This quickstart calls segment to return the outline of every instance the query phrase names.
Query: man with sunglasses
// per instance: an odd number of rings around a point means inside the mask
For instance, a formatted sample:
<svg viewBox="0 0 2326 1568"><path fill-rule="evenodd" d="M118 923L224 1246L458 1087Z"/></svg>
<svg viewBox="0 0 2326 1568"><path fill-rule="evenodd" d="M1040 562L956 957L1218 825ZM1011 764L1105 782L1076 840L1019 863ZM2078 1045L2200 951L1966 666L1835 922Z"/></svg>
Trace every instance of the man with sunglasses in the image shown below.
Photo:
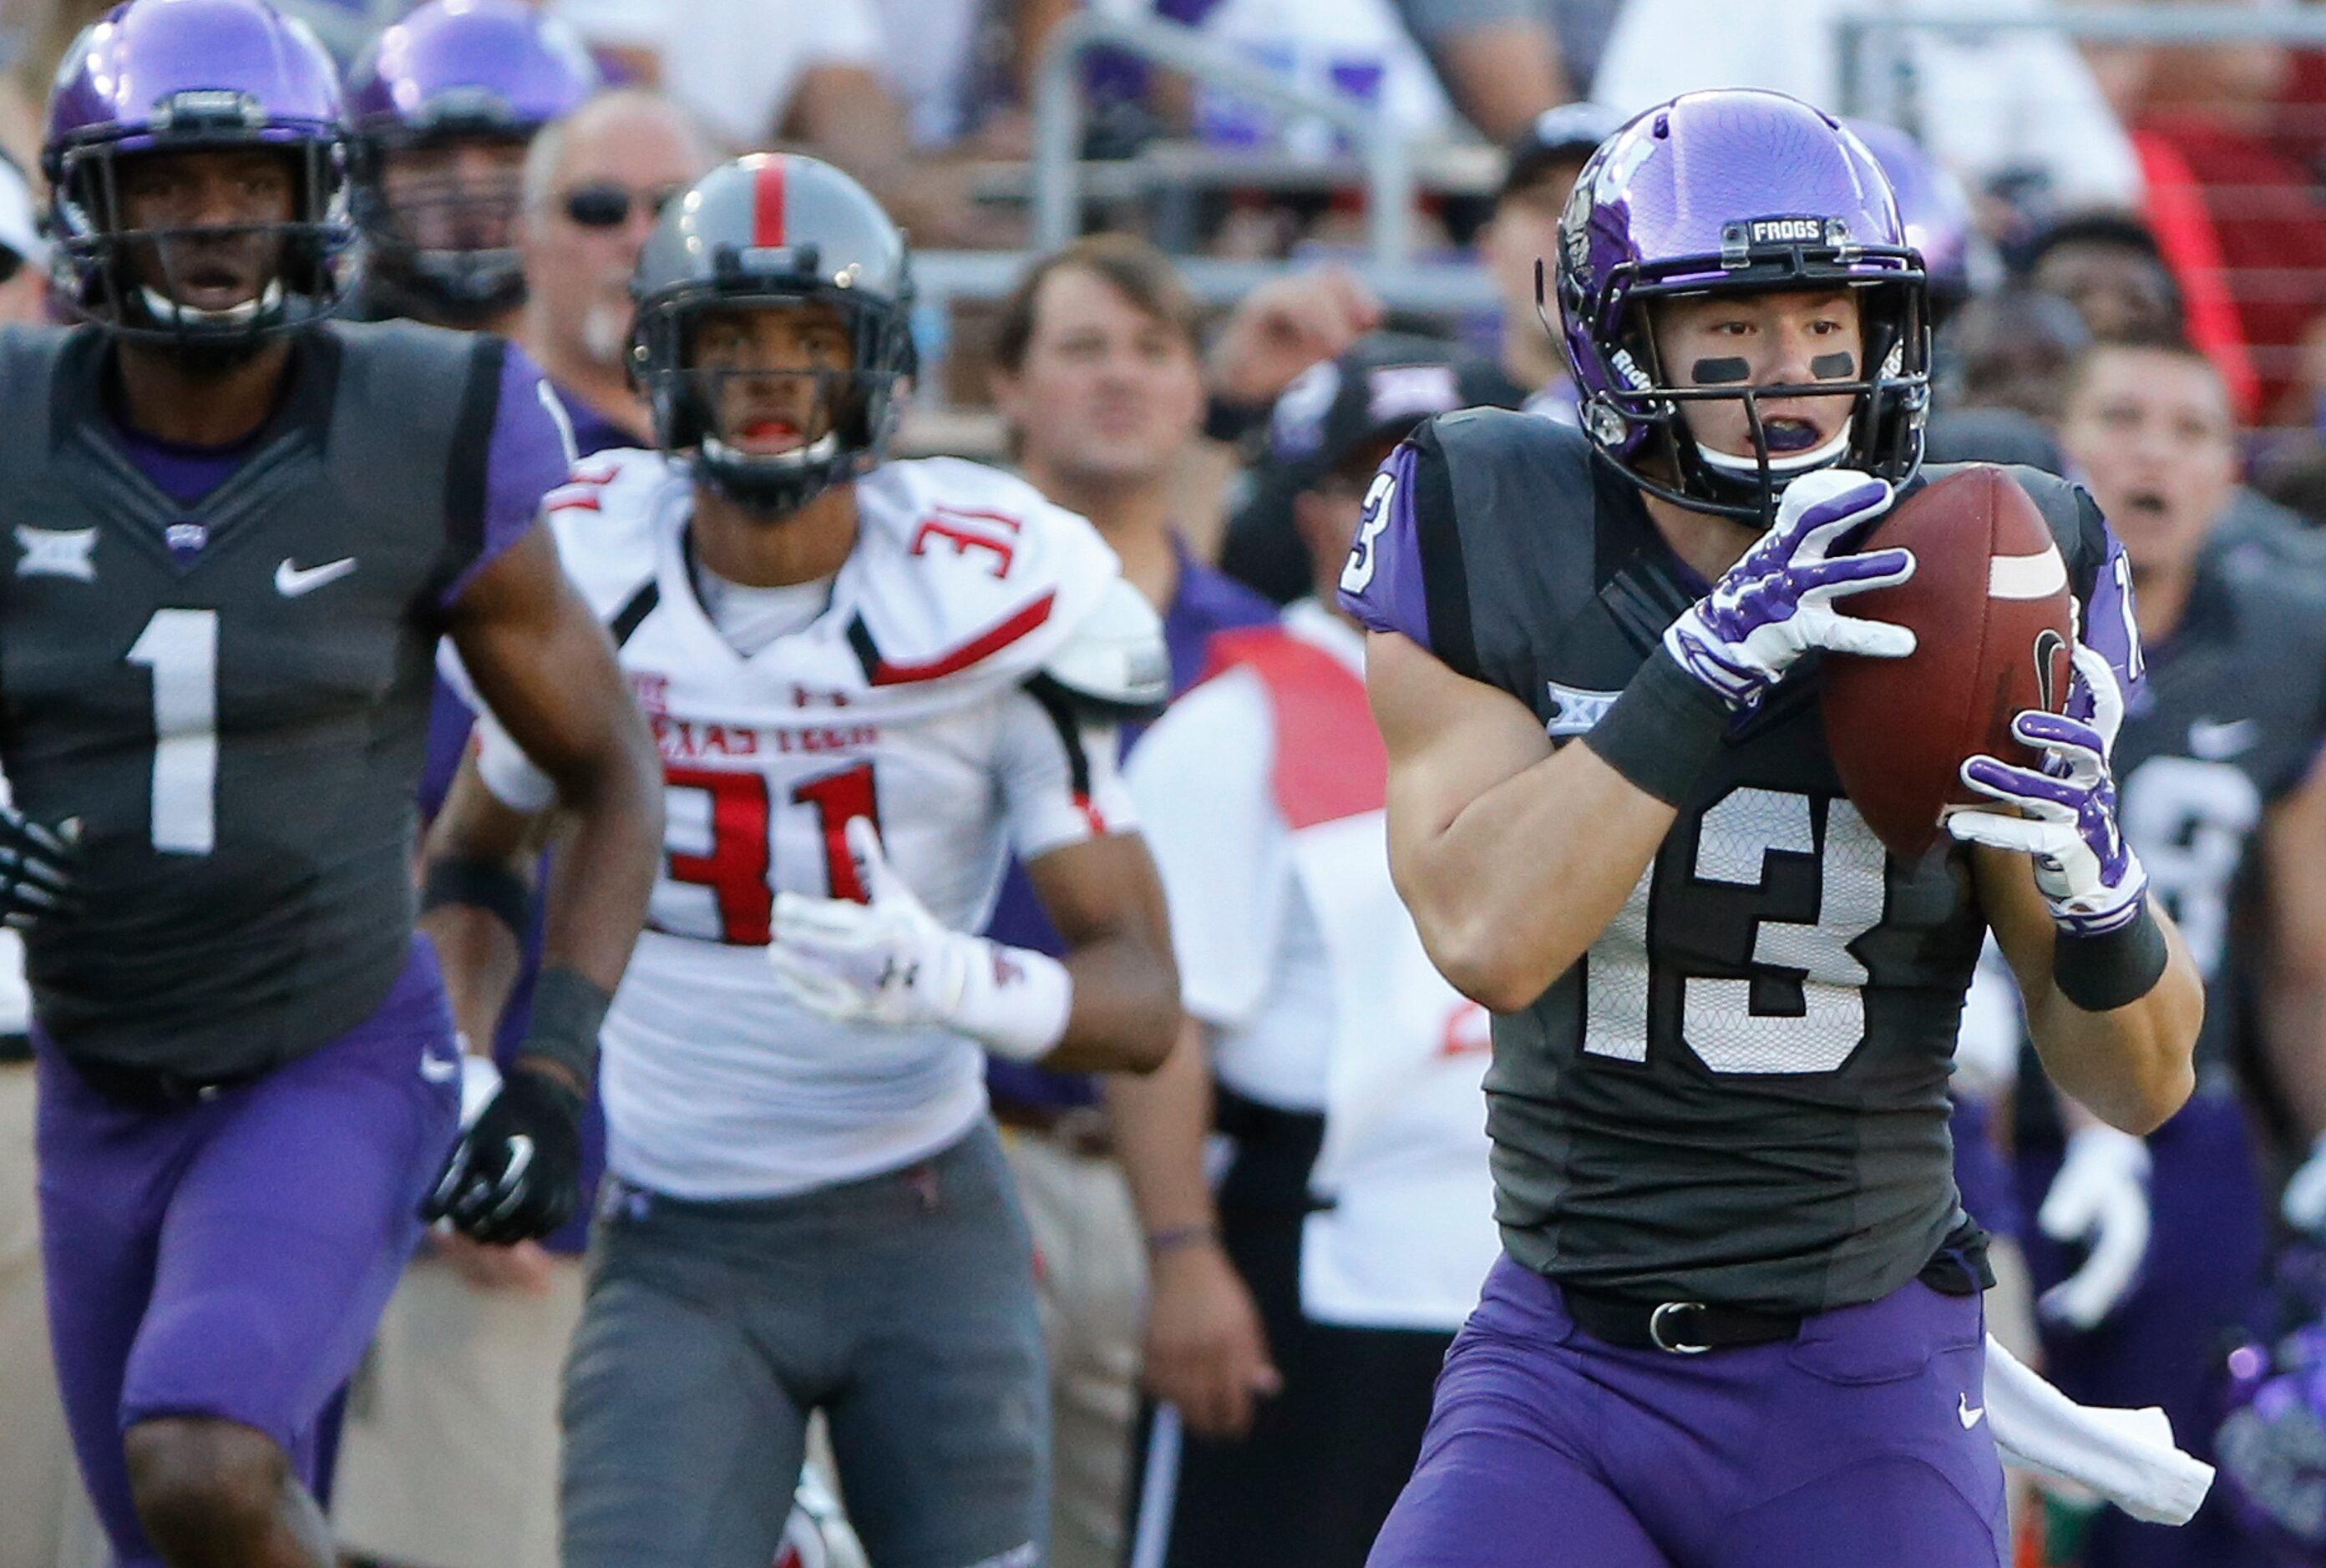
<svg viewBox="0 0 2326 1568"><path fill-rule="evenodd" d="M608 643L534 520L568 466L535 367L503 343L410 325L331 322L349 243L343 107L333 65L310 33L257 0L132 0L77 40L51 100L44 153L60 295L83 323L67 333L0 332L7 444L0 450L0 672L9 696L0 750L18 806L0 813L0 915L24 929L39 1081L42 1215L56 1359L82 1473L123 1568L330 1568L335 1556L313 1495L321 1410L350 1372L428 1213L498 1243L545 1234L577 1206L579 1117L595 1070L597 1025L636 938L661 821L649 740L625 697ZM460 1067L439 960L414 930L414 803L435 645L449 636L510 726L558 773L579 836L552 889L549 953L524 1053L456 1148Z"/></svg>
<svg viewBox="0 0 2326 1568"><path fill-rule="evenodd" d="M884 460L914 360L903 235L861 185L827 163L798 155L754 155L712 172L666 210L639 265L638 361L660 450L601 453L549 503L570 568L609 621L664 756L671 831L650 924L607 1030L609 1179L600 1207L589 1299L567 1373L563 1530L566 1568L765 1568L778 1545L811 1413L823 1412L851 1517L873 1563L1028 1568L1047 1562L1047 1400L1031 1245L984 1095L983 1053L1075 1071L1150 1071L1169 1046L1178 1007L1160 890L1116 775L1117 718L1163 698L1169 676L1159 622L1092 526L1012 477L956 459ZM433 865L474 868L473 887L524 864L544 781L495 725L487 725L429 844ZM979 936L1013 849L1065 939L1063 960ZM507 962L515 936L488 899L439 912L442 938L488 969ZM498 995L464 1001L469 1028L488 1028Z"/></svg>
<svg viewBox="0 0 2326 1568"><path fill-rule="evenodd" d="M557 1568L558 1401L562 1367L581 1309L588 1214L579 1213L550 1236L506 1247L484 1246L453 1232L436 1235L413 1265L384 1315L348 1419L332 1511L345 1545L376 1563L440 1568L488 1562L498 1568ZM521 204L512 190L507 264L524 266L490 329L513 336L544 366L580 456L639 444L652 430L621 362L630 323L629 275L660 206L714 162L700 135L676 107L652 92L620 88L595 95L520 144L526 170ZM520 94L543 73L542 51L482 7L451 12L429 27L420 13L405 24L434 38L437 50L382 44L383 69L410 71L472 32L528 70L489 70L491 54L466 56L465 74L504 76ZM432 713L430 760L421 785L423 810L440 806L469 738L474 713L450 684L440 682ZM524 1041L543 938L538 911L526 933L524 967L489 1053L505 1067ZM593 1099L583 1122L582 1185L594 1192L604 1165L603 1118ZM482 256L452 277L479 278ZM470 1069L489 1083L482 1057Z"/></svg>
<svg viewBox="0 0 2326 1568"><path fill-rule="evenodd" d="M657 92L628 87L601 92L536 136L526 162L518 241L527 295L516 333L557 389L572 422L577 448L581 453L650 442L653 429L644 400L630 379L627 357L633 312L630 284L642 248L664 207L717 162L704 133L682 107Z"/></svg>

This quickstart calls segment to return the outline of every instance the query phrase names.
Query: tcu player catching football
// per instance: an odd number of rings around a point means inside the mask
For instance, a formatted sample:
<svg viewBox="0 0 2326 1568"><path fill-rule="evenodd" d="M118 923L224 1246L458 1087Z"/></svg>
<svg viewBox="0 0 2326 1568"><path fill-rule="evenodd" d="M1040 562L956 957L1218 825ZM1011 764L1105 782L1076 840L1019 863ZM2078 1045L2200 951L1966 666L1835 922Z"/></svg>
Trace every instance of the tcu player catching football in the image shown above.
<svg viewBox="0 0 2326 1568"><path fill-rule="evenodd" d="M805 156L754 155L715 171L671 204L640 260L634 354L662 450L599 454L548 505L569 568L607 620L665 763L669 847L631 972L607 1020L602 1084L611 1146L591 1293L568 1373L563 1521L569 1568L766 1568L789 1512L809 1413L823 1409L851 1517L873 1562L1032 1568L1046 1552L1047 1404L1030 1247L985 1104L982 1052L1085 1071L1150 1070L1168 1050L1179 1017L1159 886L1115 773L1117 717L1159 702L1168 676L1158 622L1091 526L1006 475L962 460L881 461L913 360L904 239L870 195L840 171ZM473 895L434 913L440 932L507 968L516 953L508 878L551 793L523 754L488 727L431 843L436 861L465 868ZM1070 949L1065 961L978 939L1010 850L1019 855ZM497 994L457 998L470 1038L488 1038Z"/></svg>
<svg viewBox="0 0 2326 1568"><path fill-rule="evenodd" d="M2046 1069L2106 1119L2145 1132L2186 1099L2202 997L2192 965L2117 831L2107 759L2133 658L2110 536L2087 496L2025 472L2082 615L2074 717L2023 713L2014 728L2052 766L1969 758L1963 777L1996 803L1950 818L1953 835L1912 862L1888 856L1839 786L1819 704L1821 657L1911 654L1904 628L1849 613L1849 596L1912 576L1906 551L1848 553L1860 531L1917 484L1927 384L1926 279L1872 154L1827 115L1781 94L1728 89L1684 96L1631 121L1586 166L1559 227L1558 292L1584 428L1486 410L1437 416L1389 459L1342 581L1345 603L1371 630L1366 676L1388 749L1391 868L1428 949L1455 985L1494 1010L1487 1114L1505 1253L1448 1358L1418 1469L1371 1556L1376 1567L1808 1568L1869 1561L1955 1568L2001 1563L2004 1488L1984 1392L1981 1234L1958 1207L1946 1137L1948 1071L1963 995L1989 925L2020 979Z"/></svg>

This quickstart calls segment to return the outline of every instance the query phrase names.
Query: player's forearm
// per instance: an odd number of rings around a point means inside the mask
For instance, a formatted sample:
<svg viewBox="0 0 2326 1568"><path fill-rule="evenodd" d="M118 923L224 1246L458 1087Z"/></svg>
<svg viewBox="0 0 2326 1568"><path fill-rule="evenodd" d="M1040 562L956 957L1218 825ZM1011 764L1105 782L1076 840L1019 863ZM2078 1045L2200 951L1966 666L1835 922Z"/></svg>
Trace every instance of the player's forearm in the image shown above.
<svg viewBox="0 0 2326 1568"><path fill-rule="evenodd" d="M2029 1031L2048 1075L2062 1090L2114 1127L2143 1136L2154 1130L2182 1107L2194 1089L2193 1048L2203 1017L2203 983L2177 930L2160 909L2154 912L2168 947L2165 969L2154 986L2135 1002L2103 1012L2085 1011L2052 985L2029 1008Z"/></svg>
<svg viewBox="0 0 2326 1568"><path fill-rule="evenodd" d="M420 920L420 928L431 938L440 960L455 1022L473 1053L490 1056L499 1020L517 981L523 952L516 932L502 918L472 905L448 904L429 910Z"/></svg>
<svg viewBox="0 0 2326 1568"><path fill-rule="evenodd" d="M1675 809L1633 785L1585 746L1571 744L1481 794L1408 854L1392 856L1392 870L1432 960L1456 989L1491 1009L1508 1013L1529 1005L1576 961L1614 918L1674 821ZM1393 826L1400 813L1399 788L1393 778L1389 803Z"/></svg>
<svg viewBox="0 0 2326 1568"><path fill-rule="evenodd" d="M660 858L663 830L659 770L642 723L624 725L618 739L581 765L555 774L561 806L572 821L572 832L560 845L545 895L544 970L572 969L609 995L618 988L645 918Z"/></svg>
<svg viewBox="0 0 2326 1568"><path fill-rule="evenodd" d="M1063 1071L1141 1073L1155 1072L1171 1051L1180 1018L1176 967L1167 948L1145 931L1127 931L1076 945L1065 961L1074 988L1066 1025L1059 1044L1043 1060L1046 1066Z"/></svg>
<svg viewBox="0 0 2326 1568"><path fill-rule="evenodd" d="M1123 1172L1144 1233L1150 1238L1199 1238L1216 1228L1216 1213L1205 1167L1205 1152L1213 1120L1212 1090L1205 1030L1191 1017L1181 1023L1168 1056L1154 1072L1144 1077L1112 1076L1105 1082L1105 1105L1113 1129L1116 1156Z"/></svg>

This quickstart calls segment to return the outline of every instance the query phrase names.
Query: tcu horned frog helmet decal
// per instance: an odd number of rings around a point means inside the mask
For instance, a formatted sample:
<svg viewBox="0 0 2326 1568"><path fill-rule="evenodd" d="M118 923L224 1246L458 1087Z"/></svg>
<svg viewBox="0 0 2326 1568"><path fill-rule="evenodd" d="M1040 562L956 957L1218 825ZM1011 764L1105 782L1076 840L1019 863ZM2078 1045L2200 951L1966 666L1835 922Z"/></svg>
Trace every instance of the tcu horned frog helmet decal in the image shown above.
<svg viewBox="0 0 2326 1568"><path fill-rule="evenodd" d="M833 166L805 155L760 153L720 167L668 205L642 254L632 288L637 305L631 351L632 375L648 398L660 448L691 455L699 475L754 510L777 515L793 511L825 489L860 476L879 463L900 409L900 391L916 365L908 320L913 294L904 236L866 190ZM704 371L693 364L694 326L711 310L812 303L831 305L845 325L853 348L850 368L815 372L820 428L803 446L774 455L748 454L724 440L717 422L718 376L760 373Z"/></svg>
<svg viewBox="0 0 2326 1568"><path fill-rule="evenodd" d="M181 343L238 343L310 322L333 309L340 293L340 258L351 242L342 104L335 65L310 29L257 0L134 0L91 25L71 44L60 67L49 108L42 162L51 186L51 263L57 292L69 305L117 335ZM123 213L119 176L125 161L172 153L252 147L280 149L291 162L296 182L294 209L289 221L222 227L131 230ZM179 303L172 281L191 250L238 236L277 239L280 255L258 297L228 309L207 311Z"/></svg>
<svg viewBox="0 0 2326 1568"><path fill-rule="evenodd" d="M1651 493L1694 509L1759 522L1773 515L1775 496L1797 474L1837 463L1902 483L1919 467L1927 405L1930 347L1924 265L1906 239L1891 188L1874 155L1838 121L1794 97L1754 88L1692 92L1638 116L1600 146L1583 170L1560 222L1556 273L1565 347L1577 386L1584 427L1597 451ZM1860 302L1864 351L1847 377L1790 385L1682 386L1659 357L1645 307L1661 296L1810 288L1849 288ZM1854 395L1852 416L1841 436L1807 453L1772 454L1758 406L1772 397ZM1693 440L1680 413L1685 402L1734 398L1744 404L1756 450L1749 458L1713 451Z"/></svg>

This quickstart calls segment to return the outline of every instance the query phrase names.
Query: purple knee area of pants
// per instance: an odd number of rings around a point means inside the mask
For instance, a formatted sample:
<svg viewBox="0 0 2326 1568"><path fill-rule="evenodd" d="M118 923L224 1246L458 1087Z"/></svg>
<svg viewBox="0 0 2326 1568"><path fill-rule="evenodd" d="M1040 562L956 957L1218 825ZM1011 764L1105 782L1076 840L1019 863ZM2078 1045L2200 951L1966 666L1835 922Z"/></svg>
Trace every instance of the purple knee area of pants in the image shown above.
<svg viewBox="0 0 2326 1568"><path fill-rule="evenodd" d="M2002 1562L2003 1473L1983 1418L1983 1318L1976 1297L1948 1297L1913 1281L1879 1300L1808 1318L1798 1340L1689 1357L1605 1346L1573 1325L1553 1284L1503 1258L1490 1276L1480 1304L1449 1355L1419 1468L1369 1561L1369 1568L1535 1568L1548 1542L1558 1542L1563 1561L1632 1568L1717 1563L1723 1568L1860 1568L1870 1541L1913 1539L1917 1568L1996 1568Z"/></svg>
<svg viewBox="0 0 2326 1568"><path fill-rule="evenodd" d="M251 1084L195 1105L156 1111L121 1105L91 1090L43 1039L40 1041L42 1205L51 1311L60 1376L84 1479L124 1562L146 1561L120 1447L126 1427L162 1415L216 1417L250 1425L281 1442L312 1484L320 1412L353 1369L420 1232L415 1206L455 1132L459 1090L451 1020L433 950L419 942L375 1015L356 1029Z"/></svg>

